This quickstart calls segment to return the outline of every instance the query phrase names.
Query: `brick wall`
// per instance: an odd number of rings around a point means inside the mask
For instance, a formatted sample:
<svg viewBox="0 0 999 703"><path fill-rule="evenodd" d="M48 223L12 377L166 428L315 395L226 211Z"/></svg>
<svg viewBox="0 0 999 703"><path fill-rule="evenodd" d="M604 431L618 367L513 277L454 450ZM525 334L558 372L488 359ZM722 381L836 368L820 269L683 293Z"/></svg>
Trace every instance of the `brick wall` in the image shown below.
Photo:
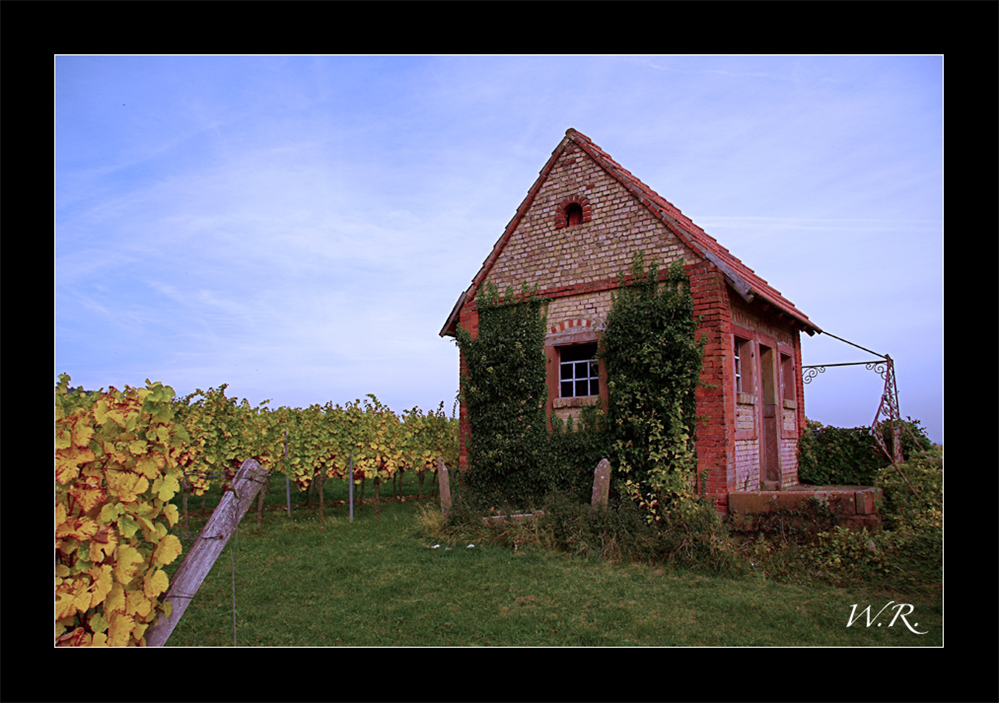
<svg viewBox="0 0 999 703"><path fill-rule="evenodd" d="M496 284L502 292L508 285L519 291L522 281L546 291L614 280L619 272L629 272L633 251L644 249L646 261L657 260L661 267L681 256L690 262L696 257L617 181L586 155L577 145L570 143L557 160L548 178L540 186L531 205L524 213L486 278ZM570 227L561 226L565 201L573 198L586 201L590 220Z"/></svg>
<svg viewBox="0 0 999 703"><path fill-rule="evenodd" d="M694 317L702 319L695 335L707 337L701 371L701 385L697 390L697 410L705 421L698 424L696 444L700 474L706 482L703 487L707 494L715 497L716 508L723 512L727 510L727 493L736 488L734 375L731 338L731 311L728 292L722 274L706 261L685 265L694 298Z"/></svg>
<svg viewBox="0 0 999 703"><path fill-rule="evenodd" d="M735 456L736 474L735 478L736 490L754 490L760 487L759 464L759 448L758 439L735 440Z"/></svg>

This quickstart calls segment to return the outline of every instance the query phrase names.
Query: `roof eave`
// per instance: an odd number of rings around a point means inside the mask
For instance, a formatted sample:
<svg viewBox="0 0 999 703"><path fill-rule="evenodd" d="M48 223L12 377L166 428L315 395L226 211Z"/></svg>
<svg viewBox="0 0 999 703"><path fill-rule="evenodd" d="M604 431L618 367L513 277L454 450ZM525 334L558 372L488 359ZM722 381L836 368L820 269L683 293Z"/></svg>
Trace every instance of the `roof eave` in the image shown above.
<svg viewBox="0 0 999 703"><path fill-rule="evenodd" d="M456 329L458 320L468 292L464 291L460 296L453 308L439 334L440 337L449 336L454 337L456 334Z"/></svg>

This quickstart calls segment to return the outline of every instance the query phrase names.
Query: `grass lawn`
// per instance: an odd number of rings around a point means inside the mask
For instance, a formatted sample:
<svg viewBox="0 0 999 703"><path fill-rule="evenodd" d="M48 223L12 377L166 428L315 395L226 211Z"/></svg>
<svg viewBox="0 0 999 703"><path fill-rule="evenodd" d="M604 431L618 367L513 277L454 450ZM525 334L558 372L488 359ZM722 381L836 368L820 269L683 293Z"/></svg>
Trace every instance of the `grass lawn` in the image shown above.
<svg viewBox="0 0 999 703"><path fill-rule="evenodd" d="M757 577L731 579L625 563L616 564L532 547L516 549L489 543L438 543L420 529L420 500L382 501L377 517L370 501L349 522L347 506L329 504L346 496L343 482L326 483L325 525L304 503L304 494L292 494L293 517L285 512L284 480L274 477L261 530L257 531L256 506L244 517L236 541L223 552L169 640L168 646L233 646L233 555L235 559L236 639L239 646L942 646L942 603L938 592L898 593L820 585L787 585ZM415 497L417 489L415 477L407 476L402 493ZM207 515L191 515L191 530L201 529ZM885 608L869 627L862 611L869 606L871 619ZM391 495L391 489L383 486L382 497ZM369 484L365 498L374 496Z"/></svg>

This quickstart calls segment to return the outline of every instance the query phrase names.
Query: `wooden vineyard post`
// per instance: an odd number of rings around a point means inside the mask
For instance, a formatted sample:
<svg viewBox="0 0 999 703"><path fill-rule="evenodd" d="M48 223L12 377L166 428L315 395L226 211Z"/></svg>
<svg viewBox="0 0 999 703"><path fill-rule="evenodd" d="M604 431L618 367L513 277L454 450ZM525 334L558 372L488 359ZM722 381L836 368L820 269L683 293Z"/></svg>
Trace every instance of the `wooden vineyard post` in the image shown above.
<svg viewBox="0 0 999 703"><path fill-rule="evenodd" d="M290 479L286 472L286 500L288 517L291 518L290 482ZM287 431L284 434L284 456L287 464L288 452Z"/></svg>
<svg viewBox="0 0 999 703"><path fill-rule="evenodd" d="M253 458L243 462L230 487L224 493L219 503L171 580L165 599L173 605L169 619L161 616L147 631L145 637L147 646L161 646L165 644L204 580L268 477L268 473Z"/></svg>
<svg viewBox="0 0 999 703"><path fill-rule="evenodd" d="M449 516L452 505L448 470L444 462L443 457L438 457L438 476L440 500L442 513L445 519Z"/></svg>
<svg viewBox="0 0 999 703"><path fill-rule="evenodd" d="M266 479L264 484L259 492L259 496L257 500L257 529L259 532L262 528L262 520L264 501L267 491L267 482L269 479L269 472L268 474L268 479Z"/></svg>
<svg viewBox="0 0 999 703"><path fill-rule="evenodd" d="M353 474L353 466L352 453L351 453L349 462L348 477L349 507L350 523L353 523L354 504L353 499L353 487L354 483Z"/></svg>

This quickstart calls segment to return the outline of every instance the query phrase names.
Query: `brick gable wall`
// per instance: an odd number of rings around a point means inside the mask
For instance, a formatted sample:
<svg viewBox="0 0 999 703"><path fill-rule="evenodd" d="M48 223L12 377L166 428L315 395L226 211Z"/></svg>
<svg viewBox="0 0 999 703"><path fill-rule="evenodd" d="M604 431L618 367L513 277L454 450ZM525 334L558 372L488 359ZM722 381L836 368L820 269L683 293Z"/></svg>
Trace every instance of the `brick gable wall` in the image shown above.
<svg viewBox="0 0 999 703"><path fill-rule="evenodd" d="M524 281L549 298L546 357L549 368L549 396L547 412L563 418L578 415L580 403L554 402L558 395L556 346L595 340L609 311L619 272L629 272L634 251L644 250L646 263L656 261L663 272L670 263L682 257L695 300L695 316L703 316L698 332L707 336L700 388L697 392L698 414L705 419L697 427L698 485L714 497L717 510L726 512L728 492L761 487L760 406L735 392L733 334L737 328L794 358L796 407L780 407L777 450L781 486L797 485L797 441L805 427L799 334L793 322L758 303L747 304L729 286L722 271L686 245L632 193L588 155L581 147L570 140L547 166L547 176L536 182L504 234L473 284L473 290L490 281L502 291L511 286L518 293ZM473 294L458 311L458 324L476 335L478 318ZM468 418L461 406L459 469L467 468ZM566 226L566 208L574 202L583 208L582 223ZM607 399L604 387L601 394L604 405Z"/></svg>
<svg viewBox="0 0 999 703"><path fill-rule="evenodd" d="M644 248L647 261L656 259L661 266L682 256L689 262L696 256L674 236L616 180L609 175L576 145L570 142L559 157L494 263L485 280L495 283L501 291L510 286L519 291L522 282L548 290L615 280L619 271L629 271L633 251ZM564 226L564 210L566 202L585 202L588 208L583 223L569 227Z"/></svg>

